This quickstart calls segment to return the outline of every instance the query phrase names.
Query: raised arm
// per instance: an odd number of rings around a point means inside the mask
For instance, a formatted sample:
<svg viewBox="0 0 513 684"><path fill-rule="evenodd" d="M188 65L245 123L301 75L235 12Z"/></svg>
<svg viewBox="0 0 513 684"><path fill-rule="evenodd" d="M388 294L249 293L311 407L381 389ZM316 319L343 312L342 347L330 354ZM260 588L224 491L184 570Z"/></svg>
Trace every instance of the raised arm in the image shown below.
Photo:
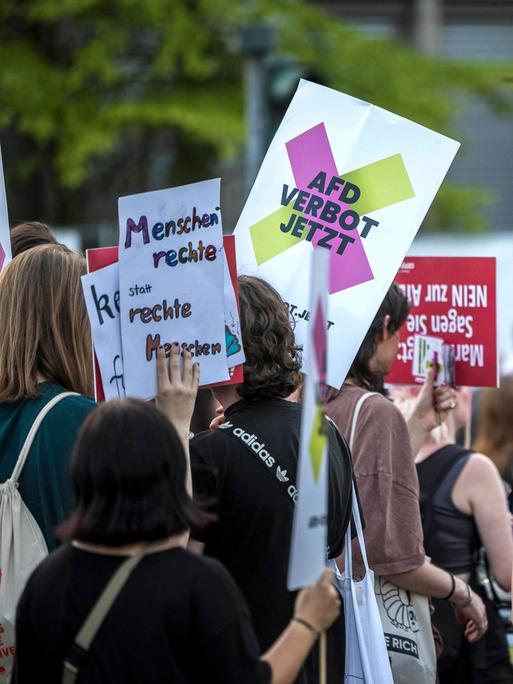
<svg viewBox="0 0 513 684"><path fill-rule="evenodd" d="M180 357L178 344L173 344L171 351L170 360L168 365L164 351L162 347L158 349L157 358L158 395L156 401L158 408L164 412L175 428L183 444L187 461L187 481L186 485L188 493L192 497L192 482L190 466L189 443L190 425L199 383L199 363L192 363L191 353L187 349L183 356L183 371L180 370Z"/></svg>

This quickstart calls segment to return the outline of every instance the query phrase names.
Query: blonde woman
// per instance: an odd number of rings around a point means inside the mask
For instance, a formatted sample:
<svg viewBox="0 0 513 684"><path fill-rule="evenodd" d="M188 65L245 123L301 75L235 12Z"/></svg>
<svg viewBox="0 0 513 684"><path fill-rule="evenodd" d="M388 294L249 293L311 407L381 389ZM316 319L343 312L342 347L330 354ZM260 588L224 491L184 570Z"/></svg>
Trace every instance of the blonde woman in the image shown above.
<svg viewBox="0 0 513 684"><path fill-rule="evenodd" d="M63 392L76 392L79 396L68 396L53 407L44 419L36 435L19 480L19 493L41 529L49 550L56 547L53 529L73 511L73 497L68 465L72 447L82 422L96 406L92 399L91 342L89 325L79 277L85 273L85 259L58 245L49 244L31 249L17 256L0 274L0 482L7 480L11 475L25 439L37 415L48 402Z"/></svg>

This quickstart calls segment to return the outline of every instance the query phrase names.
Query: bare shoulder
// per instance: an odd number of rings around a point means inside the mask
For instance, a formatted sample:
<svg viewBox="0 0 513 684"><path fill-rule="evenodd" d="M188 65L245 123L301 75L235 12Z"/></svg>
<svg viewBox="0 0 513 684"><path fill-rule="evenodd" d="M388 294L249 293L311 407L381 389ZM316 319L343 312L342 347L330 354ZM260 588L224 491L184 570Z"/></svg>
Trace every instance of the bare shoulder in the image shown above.
<svg viewBox="0 0 513 684"><path fill-rule="evenodd" d="M500 479L500 476L496 466L490 458L484 454L479 452L473 452L468 460L468 461L463 472L466 472L477 477L482 477Z"/></svg>
<svg viewBox="0 0 513 684"><path fill-rule="evenodd" d="M501 477L497 468L490 458L483 453L473 452L463 470L460 477L462 481L467 483L475 489L488 489L493 486L499 491L503 489Z"/></svg>
<svg viewBox="0 0 513 684"><path fill-rule="evenodd" d="M491 502L495 507L498 500L505 500L504 487L498 471L494 463L484 454L477 452L473 452L466 463L457 480L452 494L453 502L466 515L477 514L485 508L489 508Z"/></svg>

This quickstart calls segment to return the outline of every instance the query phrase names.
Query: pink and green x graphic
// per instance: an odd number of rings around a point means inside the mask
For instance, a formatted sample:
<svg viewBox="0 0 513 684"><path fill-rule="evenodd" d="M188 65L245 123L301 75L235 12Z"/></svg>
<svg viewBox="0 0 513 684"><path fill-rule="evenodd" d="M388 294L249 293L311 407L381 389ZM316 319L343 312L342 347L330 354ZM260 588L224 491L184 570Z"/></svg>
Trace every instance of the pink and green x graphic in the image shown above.
<svg viewBox="0 0 513 684"><path fill-rule="evenodd" d="M307 187L320 171L326 173L327 180L336 175L358 186L362 193L355 203L343 205L341 211L350 208L362 216L413 197L414 193L401 154L396 154L343 174L338 173L324 124L322 122L286 143L286 148L297 188L325 199L333 199ZM330 268L329 291L332 294L370 280L374 278L361 238L357 230L341 230L353 239L341 254L332 249L330 253ZM259 265L269 260L305 239L305 235L297 237L290 232L285 233L280 230L280 223L288 224L293 213L304 216L300 211L294 212L292 201L288 206L283 206L249 228L256 259ZM322 237L322 232L317 230L311 244L316 245ZM315 220L324 227L329 228L334 225L317 218Z"/></svg>

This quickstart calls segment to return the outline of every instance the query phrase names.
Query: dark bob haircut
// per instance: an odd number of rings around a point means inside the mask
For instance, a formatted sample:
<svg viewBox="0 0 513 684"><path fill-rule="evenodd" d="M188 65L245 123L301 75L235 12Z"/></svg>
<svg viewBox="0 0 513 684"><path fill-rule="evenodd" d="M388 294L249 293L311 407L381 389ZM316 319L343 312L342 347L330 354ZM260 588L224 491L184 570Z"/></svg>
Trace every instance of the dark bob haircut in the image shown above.
<svg viewBox="0 0 513 684"><path fill-rule="evenodd" d="M192 525L203 525L207 519L186 492L186 458L182 444L174 428L166 416L153 405L136 399L122 399L105 403L92 412L84 422L73 451L71 469L76 501L76 507L70 518L59 528L58 533L61 538L114 546L146 541L155 541L184 532Z"/></svg>
<svg viewBox="0 0 513 684"><path fill-rule="evenodd" d="M243 384L236 388L242 398L249 401L271 398L286 398L301 385L302 379L300 372L301 364L301 349L296 344L293 330L287 307L278 292L265 281L257 277L242 276L238 277L241 325L245 356Z"/></svg>
<svg viewBox="0 0 513 684"><path fill-rule="evenodd" d="M376 351L378 343L383 332L385 317L390 317L386 330L392 335L400 329L408 317L410 306L408 299L396 283L393 283L382 302L370 326L348 373L348 378L352 379L356 384L372 391L383 392L383 377L373 372L370 367L370 362ZM330 390L327 398L332 399L339 394L338 390Z"/></svg>

